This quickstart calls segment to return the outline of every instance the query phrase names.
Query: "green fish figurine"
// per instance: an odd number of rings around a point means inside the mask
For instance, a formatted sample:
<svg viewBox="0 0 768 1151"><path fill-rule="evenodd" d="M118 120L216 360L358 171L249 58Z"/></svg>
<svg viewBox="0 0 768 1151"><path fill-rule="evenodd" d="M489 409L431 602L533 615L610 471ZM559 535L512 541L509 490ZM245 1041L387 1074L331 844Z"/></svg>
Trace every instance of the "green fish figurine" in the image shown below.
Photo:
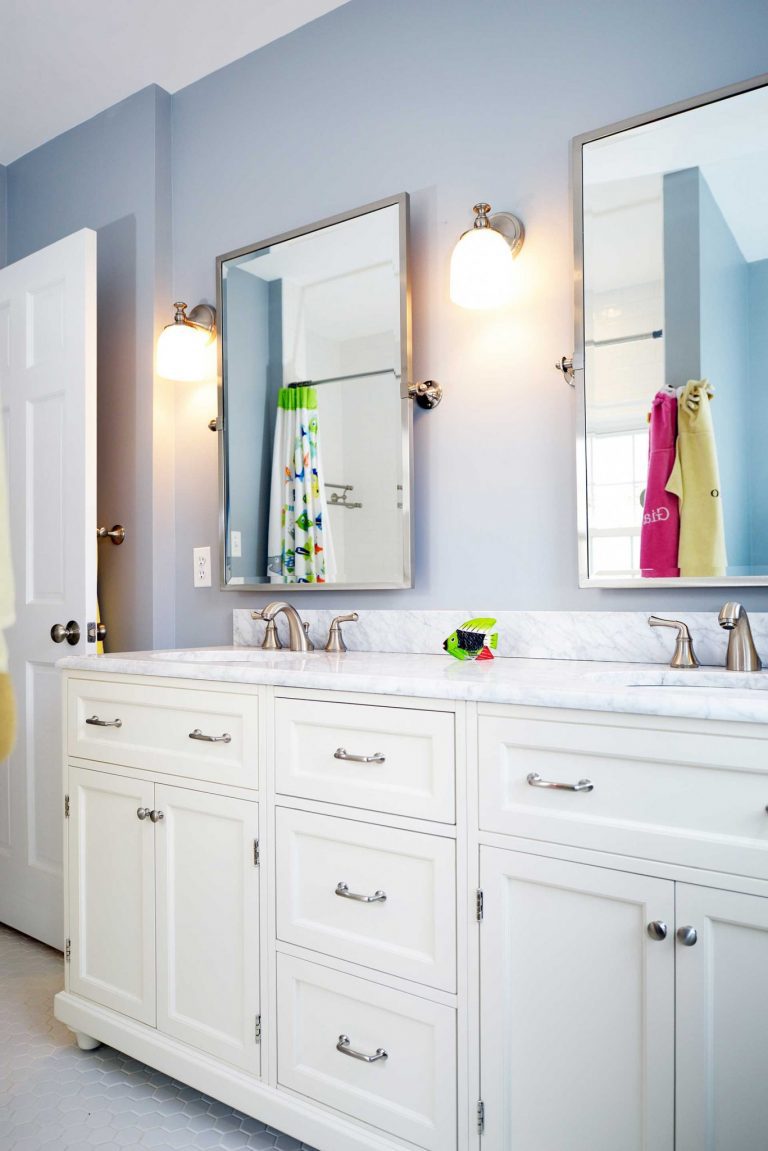
<svg viewBox="0 0 768 1151"><path fill-rule="evenodd" d="M460 660L486 660L494 658L491 648L496 649L498 641L498 633L491 631L496 622L495 618L485 617L479 617L466 622L454 631L443 643L444 650L454 657Z"/></svg>

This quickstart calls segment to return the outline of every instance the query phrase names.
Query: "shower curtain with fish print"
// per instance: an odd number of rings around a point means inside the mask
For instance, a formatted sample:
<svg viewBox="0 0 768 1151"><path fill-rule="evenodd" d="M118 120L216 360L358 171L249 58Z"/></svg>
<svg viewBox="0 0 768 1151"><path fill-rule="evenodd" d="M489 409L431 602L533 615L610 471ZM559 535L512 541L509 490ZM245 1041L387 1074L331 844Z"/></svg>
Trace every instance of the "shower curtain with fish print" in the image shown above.
<svg viewBox="0 0 768 1151"><path fill-rule="evenodd" d="M281 388L278 397L274 442L268 535L268 576L271 583L292 584L325 583L334 579L335 573L320 455L317 395L316 388L304 385Z"/></svg>

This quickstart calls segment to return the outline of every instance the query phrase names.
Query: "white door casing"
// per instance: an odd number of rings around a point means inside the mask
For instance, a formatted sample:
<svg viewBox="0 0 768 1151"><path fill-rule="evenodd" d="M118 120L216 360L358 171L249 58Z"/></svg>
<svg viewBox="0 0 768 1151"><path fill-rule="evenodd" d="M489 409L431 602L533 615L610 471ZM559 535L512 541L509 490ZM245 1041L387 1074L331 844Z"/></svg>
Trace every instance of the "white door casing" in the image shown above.
<svg viewBox="0 0 768 1151"><path fill-rule="evenodd" d="M96 619L96 233L85 229L0 270L0 385L8 451L11 544L16 578L16 623L6 635L19 716L17 746L0 770L0 921L58 948L63 946L61 732L61 690L54 664L62 654L85 654L87 622ZM82 634L77 646L54 644L49 633L53 624L77 620Z"/></svg>
<svg viewBox="0 0 768 1151"><path fill-rule="evenodd" d="M543 1148L575 1151L620 1148L624 1151L672 1151L674 1119L674 884L669 881L507 850L481 847L481 882L484 895L484 917L480 927L481 969L481 1093L485 1106L484 1151L539 1151ZM651 919L666 924L667 938L655 942L646 931Z"/></svg>

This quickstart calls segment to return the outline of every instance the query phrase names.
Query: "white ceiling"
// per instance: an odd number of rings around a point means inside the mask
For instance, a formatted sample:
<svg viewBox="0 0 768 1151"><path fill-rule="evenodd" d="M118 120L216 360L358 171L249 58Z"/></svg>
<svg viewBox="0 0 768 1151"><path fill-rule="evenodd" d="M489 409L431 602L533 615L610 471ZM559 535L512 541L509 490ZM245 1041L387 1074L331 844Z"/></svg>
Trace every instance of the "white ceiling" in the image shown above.
<svg viewBox="0 0 768 1151"><path fill-rule="evenodd" d="M205 0L129 0L120 4L110 0L0 0L0 164L6 164L153 82L173 92L342 5L348 0L222 0L217 5Z"/></svg>

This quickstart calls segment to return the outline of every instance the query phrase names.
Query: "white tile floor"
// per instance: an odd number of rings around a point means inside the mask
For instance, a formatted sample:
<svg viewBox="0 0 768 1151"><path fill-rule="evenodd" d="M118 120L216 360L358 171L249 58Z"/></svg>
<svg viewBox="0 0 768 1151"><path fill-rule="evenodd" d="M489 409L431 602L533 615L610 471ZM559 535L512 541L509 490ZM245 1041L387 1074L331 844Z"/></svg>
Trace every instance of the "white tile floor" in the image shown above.
<svg viewBox="0 0 768 1151"><path fill-rule="evenodd" d="M194 1149L313 1151L304 1145L106 1046L87 1053L79 1050L70 1031L52 1017L53 996L63 985L63 962L61 954L0 925L0 1151L60 1151L98 1148L102 1151L124 1151L129 1148Z"/></svg>

